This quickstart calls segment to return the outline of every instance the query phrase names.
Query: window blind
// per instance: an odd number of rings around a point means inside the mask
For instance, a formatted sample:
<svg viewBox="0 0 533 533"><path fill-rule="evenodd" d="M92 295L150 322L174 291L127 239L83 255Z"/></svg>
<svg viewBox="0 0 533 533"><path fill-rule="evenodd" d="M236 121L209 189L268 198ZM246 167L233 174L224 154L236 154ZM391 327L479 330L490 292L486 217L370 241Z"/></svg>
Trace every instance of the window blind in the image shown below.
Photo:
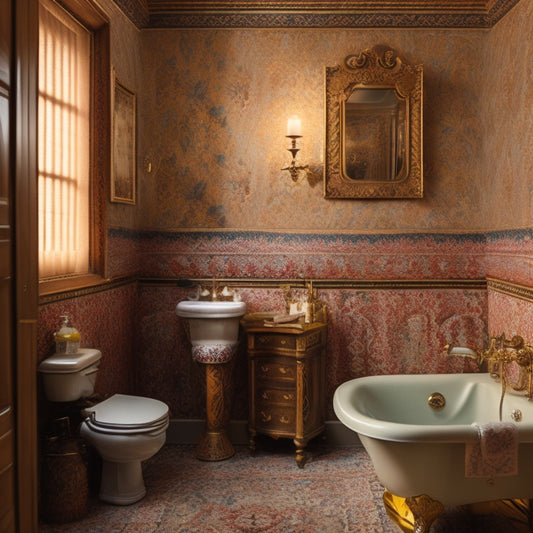
<svg viewBox="0 0 533 533"><path fill-rule="evenodd" d="M41 278L71 274L83 274L89 272L89 207L90 141L91 33L52 0L40 0L39 23L39 92L38 113L39 221L39 274Z"/></svg>

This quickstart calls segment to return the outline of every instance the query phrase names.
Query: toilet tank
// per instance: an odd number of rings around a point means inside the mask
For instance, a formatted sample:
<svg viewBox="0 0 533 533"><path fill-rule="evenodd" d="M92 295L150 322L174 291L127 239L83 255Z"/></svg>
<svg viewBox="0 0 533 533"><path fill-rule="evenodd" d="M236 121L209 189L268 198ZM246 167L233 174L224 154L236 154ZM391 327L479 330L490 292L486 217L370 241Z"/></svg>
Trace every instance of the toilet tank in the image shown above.
<svg viewBox="0 0 533 533"><path fill-rule="evenodd" d="M94 391L95 382L101 355L100 350L89 348L83 348L72 354L55 354L39 363L38 371L42 374L45 395L50 401L59 402L75 401L90 396Z"/></svg>

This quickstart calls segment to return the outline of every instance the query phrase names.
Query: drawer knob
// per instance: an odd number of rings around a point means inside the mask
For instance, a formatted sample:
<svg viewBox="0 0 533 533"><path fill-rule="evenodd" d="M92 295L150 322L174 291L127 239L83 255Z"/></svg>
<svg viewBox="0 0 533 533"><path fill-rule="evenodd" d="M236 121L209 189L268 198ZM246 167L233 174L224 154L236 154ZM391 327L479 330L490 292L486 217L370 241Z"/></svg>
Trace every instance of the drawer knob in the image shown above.
<svg viewBox="0 0 533 533"><path fill-rule="evenodd" d="M289 424L289 419L288 417L284 415L285 416L281 416L279 420L280 420L281 423L285 424Z"/></svg>
<svg viewBox="0 0 533 533"><path fill-rule="evenodd" d="M292 400L294 397L294 395L292 394L284 394L283 397L284 400Z"/></svg>
<svg viewBox="0 0 533 533"><path fill-rule="evenodd" d="M263 373L267 373L269 371L269 367L264 365L261 365L261 370Z"/></svg>
<svg viewBox="0 0 533 533"><path fill-rule="evenodd" d="M269 400L270 398L269 394L267 393L269 392L263 392L262 394L262 398L266 400Z"/></svg>
<svg viewBox="0 0 533 533"><path fill-rule="evenodd" d="M281 374L288 374L286 373L290 372L290 368L284 367L279 367L279 370Z"/></svg>
<svg viewBox="0 0 533 533"><path fill-rule="evenodd" d="M261 410L261 414L260 412L262 422L266 423L267 422L271 421L271 415L267 414L262 411Z"/></svg>

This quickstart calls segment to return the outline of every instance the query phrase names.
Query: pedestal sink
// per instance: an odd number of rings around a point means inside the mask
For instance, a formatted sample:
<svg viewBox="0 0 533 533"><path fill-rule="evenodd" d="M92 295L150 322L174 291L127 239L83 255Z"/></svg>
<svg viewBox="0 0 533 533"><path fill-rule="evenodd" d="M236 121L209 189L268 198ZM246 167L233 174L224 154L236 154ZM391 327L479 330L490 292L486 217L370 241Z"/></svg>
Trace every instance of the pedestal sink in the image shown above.
<svg viewBox="0 0 533 533"><path fill-rule="evenodd" d="M246 304L241 301L187 301L178 302L176 309L177 316L187 319L193 359L204 368L206 379L206 425L196 448L196 457L203 460L214 461L226 459L234 455L234 450L227 434L227 427L230 415L231 379L235 353L239 339L239 321L246 311Z"/></svg>

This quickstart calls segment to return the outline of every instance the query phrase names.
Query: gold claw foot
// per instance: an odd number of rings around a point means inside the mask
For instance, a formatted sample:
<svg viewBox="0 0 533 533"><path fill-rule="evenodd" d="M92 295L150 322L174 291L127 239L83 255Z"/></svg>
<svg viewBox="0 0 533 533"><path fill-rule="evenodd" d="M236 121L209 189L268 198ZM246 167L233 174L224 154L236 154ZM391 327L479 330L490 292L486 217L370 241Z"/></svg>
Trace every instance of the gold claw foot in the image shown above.
<svg viewBox="0 0 533 533"><path fill-rule="evenodd" d="M444 510L444 506L439 502L426 495L422 495L415 497L404 498L397 496L386 490L383 495L383 499L387 514L391 520L397 524L404 533L428 533L433 523Z"/></svg>
<svg viewBox="0 0 533 533"><path fill-rule="evenodd" d="M433 499L426 495L421 495L421 496L406 498L406 504L411 510L415 519L414 524L414 533L428 533L432 524L444 510L444 506L440 502Z"/></svg>

